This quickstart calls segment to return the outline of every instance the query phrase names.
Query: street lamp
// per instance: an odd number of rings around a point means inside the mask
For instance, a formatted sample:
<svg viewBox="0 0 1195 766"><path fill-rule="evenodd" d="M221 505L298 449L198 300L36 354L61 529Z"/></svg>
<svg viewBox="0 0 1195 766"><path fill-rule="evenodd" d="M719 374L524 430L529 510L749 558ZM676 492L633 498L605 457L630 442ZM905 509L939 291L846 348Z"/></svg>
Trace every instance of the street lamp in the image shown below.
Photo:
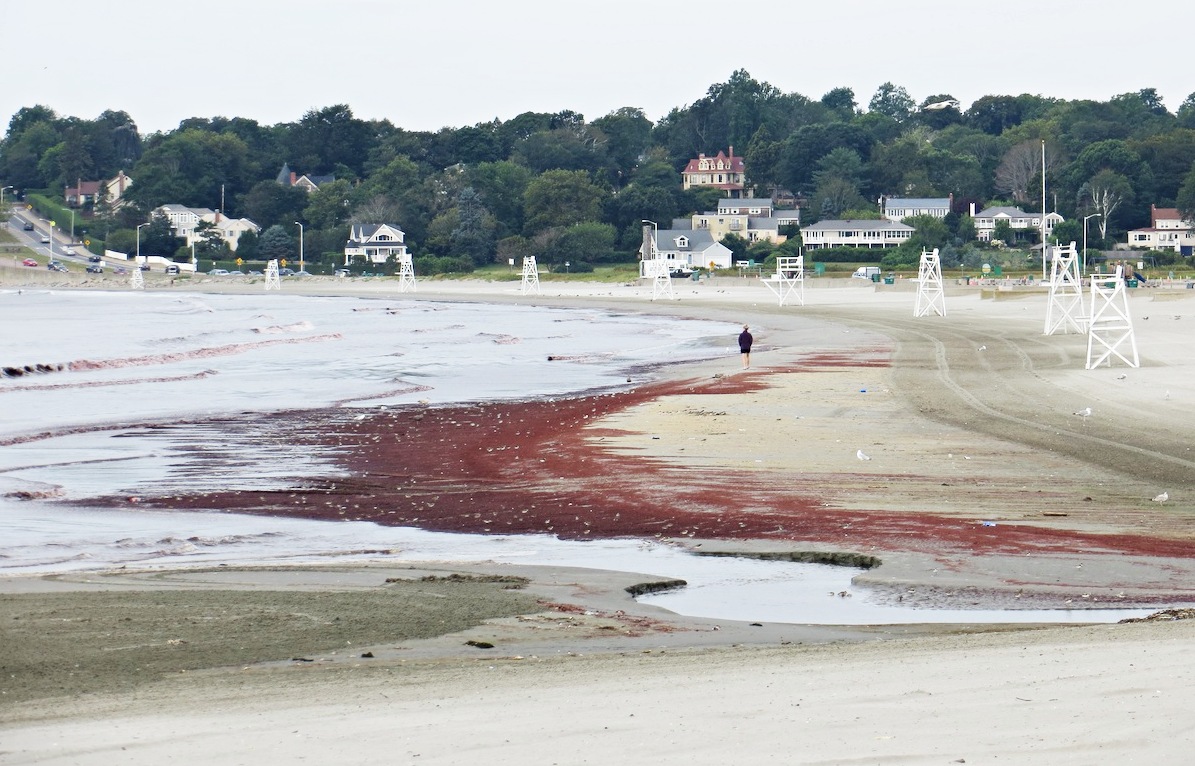
<svg viewBox="0 0 1195 766"><path fill-rule="evenodd" d="M4 206L3 205L3 199L4 191L15 188L11 185L7 185L0 188L0 207Z"/></svg>
<svg viewBox="0 0 1195 766"><path fill-rule="evenodd" d="M75 213L73 209L69 211L71 215L71 235L70 242L72 245L75 241L75 237L74 235L75 229Z"/></svg>
<svg viewBox="0 0 1195 766"><path fill-rule="evenodd" d="M300 228L300 248L299 252L300 272L305 271L304 264L304 226L299 222L295 221L294 223Z"/></svg>
<svg viewBox="0 0 1195 766"><path fill-rule="evenodd" d="M143 223L136 226L136 254L135 259L137 267L140 267L140 229L150 225L150 223Z"/></svg>
<svg viewBox="0 0 1195 766"><path fill-rule="evenodd" d="M55 221L50 220L49 225L49 259L52 263L54 259L53 253L54 233Z"/></svg>
<svg viewBox="0 0 1195 766"><path fill-rule="evenodd" d="M1082 273L1086 274L1087 233L1087 221L1093 217L1102 217L1102 213L1097 212L1084 217L1083 222L1083 243L1082 266Z"/></svg>

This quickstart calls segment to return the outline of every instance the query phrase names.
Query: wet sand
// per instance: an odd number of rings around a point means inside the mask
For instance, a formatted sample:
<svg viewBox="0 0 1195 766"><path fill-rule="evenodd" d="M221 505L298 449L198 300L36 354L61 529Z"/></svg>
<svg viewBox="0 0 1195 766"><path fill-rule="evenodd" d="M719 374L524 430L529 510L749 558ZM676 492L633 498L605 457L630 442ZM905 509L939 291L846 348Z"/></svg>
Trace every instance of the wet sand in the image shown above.
<svg viewBox="0 0 1195 766"><path fill-rule="evenodd" d="M881 560L855 583L918 606L1050 607L1159 606L1194 601L1192 388L1187 326L1195 320L1195 303L1182 288L1138 290L1129 295L1143 366L1084 370L1086 336L1043 336L1044 292L950 288L947 317L913 318L911 284L858 288L843 280L811 281L804 306L780 306L758 281L727 279L678 287L679 301L651 301L643 286L546 284L541 296L521 296L517 283L423 282L409 299L507 301L589 306L750 322L758 340L751 371L739 370L737 357L667 371L667 380L603 396L379 413L360 421L319 412L290 414L294 435L317 448L349 446L351 480L316 481L285 493L230 492L169 501L181 507L371 520L443 530L499 533L548 532L567 537L644 536L713 551L850 553ZM2 747L15 762L103 762L106 721L159 733L133 748L130 763L160 759L165 742L192 742L228 727L228 708L263 711L220 737L209 762L233 763L242 737L267 737L285 761L283 721L318 709L345 724L340 710L355 709L360 723L304 730L305 753L335 752L358 727L362 763L381 753L420 763L610 760L723 763L739 755L794 757L785 729L800 741L799 762L842 762L850 758L939 762L1005 755L1029 763L1090 762L1091 753L1168 756L1181 733L1177 711L1192 700L1177 654L1190 637L1189 623L1012 630L997 626L840 629L695 621L635 603L624 590L642 578L584 571L445 564L415 573L527 576L525 587L496 596L441 593L432 600L471 604L472 627L446 623L439 637L400 633L382 642L364 635L376 601L361 601L360 638L300 632L296 605L274 593L364 591L372 599L410 588L417 602L428 586L385 584L394 575L381 560L373 569L90 576L4 583L6 610L28 615L47 592L66 600L68 614L86 614L87 594L166 592L185 613L187 593L232 593L286 619L265 622L278 642L254 659L219 647L190 667L158 668L132 687L100 684L94 691L29 685L22 705L0 704L17 738ZM328 281L293 288L317 293L396 294L386 284ZM1089 721L1073 723L1075 708L1103 695L1134 702L1090 706ZM121 640L186 649L160 632ZM37 735L47 726L69 733L52 746ZM640 720L610 718L607 709L639 711ZM229 440L252 436L230 420ZM980 729L1003 733L961 738L955 733Z"/></svg>

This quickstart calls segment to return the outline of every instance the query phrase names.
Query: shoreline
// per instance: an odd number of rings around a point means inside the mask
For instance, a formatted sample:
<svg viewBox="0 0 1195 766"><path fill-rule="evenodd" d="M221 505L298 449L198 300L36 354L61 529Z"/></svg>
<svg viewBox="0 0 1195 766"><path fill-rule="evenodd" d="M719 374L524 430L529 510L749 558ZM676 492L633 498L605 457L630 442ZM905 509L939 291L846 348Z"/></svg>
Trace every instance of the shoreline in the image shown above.
<svg viewBox="0 0 1195 766"><path fill-rule="evenodd" d="M758 339L751 372L738 371L737 356L673 370L631 403L583 420L579 408L563 435L545 432L535 442L554 456L541 475L509 499L511 512L550 490L552 501L622 503L621 514L647 504L637 530L680 544L733 551L845 551L881 557L883 566L856 579L862 585L932 602L961 596L990 603L1169 603L1192 600L1195 476L1184 438L1192 424L1192 393L1182 328L1195 318L1194 302L1178 291L1133 294L1134 313L1160 315L1136 324L1144 364L1129 372L1134 388L1118 387L1123 368L1083 371L1079 337L1041 336L1042 294L982 297L979 292L948 293L949 317L911 318L912 292L855 287L809 290L805 306L777 307L761 285L702 285L676 302L646 301L642 288L588 285L567 295L517 296L517 283L448 285L428 281L412 296L373 286L342 293L396 299L530 302L749 322ZM410 701L436 694L489 655L466 641L493 643L504 667L550 654L572 669L582 664L610 681L629 667L650 673L631 657L669 655L670 674L688 674L713 659L747 678L789 666L784 648L828 640L826 647L804 650L882 679L893 679L892 658L917 664L955 653L961 640L987 664L969 693L979 694L1010 670L1003 653L1011 643L1061 647L1085 663L1113 663L1107 636L1164 664L1176 639L1191 636L1186 624L1087 627L913 626L838 629L693 620L631 601L618 573L531 571L530 592L580 612L531 612L391 649L370 676L415 666L428 683L408 687ZM381 563L362 567L226 569L201 586L191 579L209 576L180 569L118 575L95 573L22 581L32 593L73 592L81 605L101 580L112 592L224 590L226 581L256 570L261 592L295 589L334 592L345 586L311 582L331 573L342 580L376 577ZM30 751L42 716L85 737L90 716L121 716L108 702L167 697L163 711L185 703L216 712L233 669L211 669L180 683L166 676L137 690L25 707L18 730ZM288 690L313 684L341 697L358 693L345 683L362 659L323 653L311 663L252 664L254 705L269 696L280 709L300 703ZM444 562L414 569L487 575L516 569ZM356 432L361 440L396 422L371 419L323 438ZM541 716L560 700L547 693L514 709ZM381 451L350 466L362 477L389 458ZM161 725L170 713L133 706L129 715ZM429 444L437 434L424 411L424 418L412 441ZM659 704L663 689L622 690L632 698ZM583 534L580 513L552 533ZM498 403L506 415L528 413L527 404ZM1080 403L1107 417L1076 418ZM1110 672L1102 683L1131 683L1130 678ZM15 596L14 579L4 578L0 593ZM516 479L494 468L490 483ZM740 537L731 533L740 522L753 528ZM520 740L523 754L536 752L531 740ZM367 496L364 486L337 502ZM1170 502L1150 502L1164 488ZM705 534L710 515L723 521ZM147 763L154 748L139 749Z"/></svg>

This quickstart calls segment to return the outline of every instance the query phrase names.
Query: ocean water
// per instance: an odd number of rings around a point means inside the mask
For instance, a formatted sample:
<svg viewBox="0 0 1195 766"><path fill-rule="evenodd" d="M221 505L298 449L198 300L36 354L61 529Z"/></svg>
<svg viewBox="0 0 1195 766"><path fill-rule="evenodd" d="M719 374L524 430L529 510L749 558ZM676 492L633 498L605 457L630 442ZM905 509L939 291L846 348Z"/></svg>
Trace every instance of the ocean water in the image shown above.
<svg viewBox="0 0 1195 766"><path fill-rule="evenodd" d="M546 536L495 536L444 534L358 522L326 522L217 513L90 508L52 502L185 482L187 490L202 490L229 478L187 471L188 444L174 444L155 427L183 419L239 413L258 413L265 423L277 411L321 407L358 408L548 396L625 386L628 378L643 383L661 365L729 355L739 325L593 310L440 302L395 298L303 297L274 292L252 296L135 292L21 291L0 291L0 450L0 576L134 568L335 561L480 561L586 567L686 579L688 588L641 599L686 614L728 619L815 624L881 624L927 622L1098 622L1145 614L1140 610L982 612L973 610L916 610L875 604L850 584L856 569L692 555L675 546L636 539L565 541ZM294 474L330 472L319 457L275 443L241 455L237 483L279 481ZM830 595L854 590L850 600Z"/></svg>

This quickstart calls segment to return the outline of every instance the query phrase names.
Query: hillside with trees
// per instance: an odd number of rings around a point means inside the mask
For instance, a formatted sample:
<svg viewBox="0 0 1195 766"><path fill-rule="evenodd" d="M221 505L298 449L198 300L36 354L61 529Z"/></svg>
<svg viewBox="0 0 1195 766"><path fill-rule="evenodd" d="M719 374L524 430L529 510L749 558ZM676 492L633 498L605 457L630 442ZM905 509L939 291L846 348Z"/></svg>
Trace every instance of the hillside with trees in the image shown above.
<svg viewBox="0 0 1195 766"><path fill-rule="evenodd" d="M245 255L297 251L297 222L303 222L308 260L330 263L340 257L350 222L392 222L403 228L420 272L461 271L530 254L549 265L569 260L577 267L634 259L643 218L663 222L716 207L716 190L683 190L680 172L691 158L734 147L758 196L776 196L801 204L803 225L825 218L876 217L879 196L954 197L956 211L944 221L914 221L919 233L904 248L943 247L943 263L959 263L974 246L967 205L1009 204L1031 212L1041 210L1041 141L1046 141L1047 207L1068 219L1054 233L1061 240L1079 239L1082 217L1092 214L1091 246L1112 246L1130 229L1149 226L1151 204L1195 214L1195 93L1171 114L1150 87L1102 102L1061 100L1040 95L989 95L963 109L948 92L915 99L902 87L886 82L863 106L850 88L836 88L818 98L786 93L739 70L693 104L677 108L655 123L630 106L591 120L576 112L536 113L431 132L406 130L387 121L360 120L346 104L309 111L295 122L270 125L239 117L189 118L169 132L141 135L131 115L110 110L93 119L63 116L37 104L13 115L0 145L0 179L23 195L39 192L61 203L63 187L125 173L135 181L117 210L100 200L82 212L81 224L97 242L128 243L153 208L166 203L218 209L231 218L247 217L262 227L261 236L241 242ZM310 193L276 180L283 166L300 174L335 177ZM731 247L763 261L775 245L734 242Z"/></svg>

